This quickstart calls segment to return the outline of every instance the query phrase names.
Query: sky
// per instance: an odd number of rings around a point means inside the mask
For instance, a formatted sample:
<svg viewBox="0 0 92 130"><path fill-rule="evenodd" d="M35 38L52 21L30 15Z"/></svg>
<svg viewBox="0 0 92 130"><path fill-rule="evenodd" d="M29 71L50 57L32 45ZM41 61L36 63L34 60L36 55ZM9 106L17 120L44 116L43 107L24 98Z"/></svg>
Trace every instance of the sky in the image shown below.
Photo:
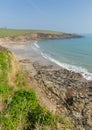
<svg viewBox="0 0 92 130"><path fill-rule="evenodd" d="M23 29L36 29L47 30L51 30L72 33L92 33L92 0L0 0L0 28L4 28Z"/></svg>

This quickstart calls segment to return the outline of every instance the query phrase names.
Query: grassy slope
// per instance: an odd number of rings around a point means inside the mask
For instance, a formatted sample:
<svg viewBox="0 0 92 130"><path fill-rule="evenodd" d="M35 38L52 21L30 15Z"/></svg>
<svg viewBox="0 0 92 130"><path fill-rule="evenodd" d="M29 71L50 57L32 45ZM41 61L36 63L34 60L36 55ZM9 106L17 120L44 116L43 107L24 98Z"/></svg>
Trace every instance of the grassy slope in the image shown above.
<svg viewBox="0 0 92 130"><path fill-rule="evenodd" d="M30 89L27 78L27 75L23 72L18 70L14 70L17 65L17 62L14 61L15 66L13 65L12 60L14 59L11 52L6 50L7 51L0 51L0 106L2 109L1 108L0 122L1 126L0 127L1 130L29 130L33 129L40 130L49 130L53 129L53 130L57 129L57 123L59 124L59 128L63 130L63 128L67 130L68 127L68 129L72 129L72 127L70 123L65 116L63 119L61 115L60 117L53 115L47 110L38 104L40 103L36 97L34 90ZM11 71L13 74L13 69L15 72L17 72L12 75L11 76ZM13 84L11 85L10 79L12 80ZM61 127L62 125L62 129Z"/></svg>
<svg viewBox="0 0 92 130"><path fill-rule="evenodd" d="M13 36L17 36L25 34L34 33L43 33L56 34L62 34L62 32L51 31L43 30L22 30L8 29L0 29L0 37Z"/></svg>

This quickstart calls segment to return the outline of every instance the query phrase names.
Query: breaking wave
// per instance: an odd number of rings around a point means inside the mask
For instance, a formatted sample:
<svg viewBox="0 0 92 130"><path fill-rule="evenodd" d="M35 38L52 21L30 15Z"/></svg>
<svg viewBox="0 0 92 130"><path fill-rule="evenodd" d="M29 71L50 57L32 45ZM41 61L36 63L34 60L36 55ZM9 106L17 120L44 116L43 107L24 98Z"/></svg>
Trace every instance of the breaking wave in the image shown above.
<svg viewBox="0 0 92 130"><path fill-rule="evenodd" d="M72 65L64 63L62 63L59 61L49 56L49 55L42 52L41 51L41 55L45 58L58 65L62 67L63 68L68 69L66 70L72 71L76 73L81 73L84 78L88 80L92 80L92 73L88 72L87 69L80 67L79 67Z"/></svg>
<svg viewBox="0 0 92 130"><path fill-rule="evenodd" d="M60 66L61 66L61 67L73 72L77 73L81 73L84 78L88 80L92 80L92 73L88 72L88 70L82 67L79 67L65 63L63 63L51 57L51 55L47 53L43 53L45 52L41 50L39 45L37 44L37 40L33 45L32 43L32 49L34 49L37 53L38 51L38 55L39 54L44 58Z"/></svg>
<svg viewBox="0 0 92 130"><path fill-rule="evenodd" d="M37 43L37 41L36 40L34 44L37 48L41 48L40 47Z"/></svg>

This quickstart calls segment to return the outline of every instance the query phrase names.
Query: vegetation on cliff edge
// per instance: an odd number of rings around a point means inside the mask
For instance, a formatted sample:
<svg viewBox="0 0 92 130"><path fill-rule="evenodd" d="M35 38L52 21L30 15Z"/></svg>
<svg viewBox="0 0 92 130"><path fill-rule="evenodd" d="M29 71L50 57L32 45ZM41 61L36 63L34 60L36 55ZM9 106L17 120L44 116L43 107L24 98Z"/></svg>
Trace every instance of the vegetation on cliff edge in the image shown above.
<svg viewBox="0 0 92 130"><path fill-rule="evenodd" d="M46 109L43 107L39 105L39 102L33 89L30 88L28 81L27 76L21 69L19 70L18 71L17 62L14 62L15 66L13 65L12 60L14 60L11 52L7 50L5 51L0 51L0 114L1 112L0 119L0 129L3 130L34 130L32 129L41 130L46 130L57 129L57 124L63 124L59 127L66 128L72 129L72 125L68 122L67 118L62 119L61 117L54 115ZM15 72L13 75L11 74L14 70ZM11 79L12 81L9 80Z"/></svg>

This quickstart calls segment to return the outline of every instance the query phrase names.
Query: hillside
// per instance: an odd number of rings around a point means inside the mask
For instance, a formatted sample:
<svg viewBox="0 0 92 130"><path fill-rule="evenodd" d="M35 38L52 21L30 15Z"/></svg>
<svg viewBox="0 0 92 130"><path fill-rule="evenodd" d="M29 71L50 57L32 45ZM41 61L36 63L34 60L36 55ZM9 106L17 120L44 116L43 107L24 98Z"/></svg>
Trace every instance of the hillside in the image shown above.
<svg viewBox="0 0 92 130"><path fill-rule="evenodd" d="M37 97L34 89L31 89L35 87L36 86L32 86L31 81L31 80L28 76L21 68L21 67L17 61L15 56L8 50L7 49L0 46L0 130L43 130L52 130L50 129L57 130L72 130L73 128L68 118L62 114L58 115L52 113L43 106L40 104L40 100L43 100Z"/></svg>
<svg viewBox="0 0 92 130"><path fill-rule="evenodd" d="M24 41L37 40L41 40L56 39L61 39L76 38L80 38L83 37L77 34L72 34L60 32L53 31L39 30L21 30L7 29L0 29L0 41Z"/></svg>

